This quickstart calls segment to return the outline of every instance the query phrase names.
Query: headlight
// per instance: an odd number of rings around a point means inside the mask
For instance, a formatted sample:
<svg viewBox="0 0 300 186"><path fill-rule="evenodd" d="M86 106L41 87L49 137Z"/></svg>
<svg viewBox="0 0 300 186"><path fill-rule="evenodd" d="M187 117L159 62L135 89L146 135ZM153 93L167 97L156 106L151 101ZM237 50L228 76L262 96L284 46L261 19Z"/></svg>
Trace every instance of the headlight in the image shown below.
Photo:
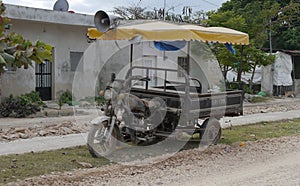
<svg viewBox="0 0 300 186"><path fill-rule="evenodd" d="M104 93L104 99L107 100L111 100L112 98L112 91L109 89L107 89Z"/></svg>

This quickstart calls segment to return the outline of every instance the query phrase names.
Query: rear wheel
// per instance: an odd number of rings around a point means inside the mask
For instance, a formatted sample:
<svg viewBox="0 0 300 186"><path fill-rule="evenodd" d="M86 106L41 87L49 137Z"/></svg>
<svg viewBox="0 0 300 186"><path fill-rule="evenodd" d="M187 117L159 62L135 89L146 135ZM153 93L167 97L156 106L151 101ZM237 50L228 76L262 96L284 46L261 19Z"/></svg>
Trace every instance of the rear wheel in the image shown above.
<svg viewBox="0 0 300 186"><path fill-rule="evenodd" d="M116 146L117 140L116 136L117 132L114 126L111 135L109 135L109 131L110 127L108 126L107 122L103 122L99 125L93 125L88 135L87 145L88 145L89 152L95 157L101 157L106 156L112 153Z"/></svg>
<svg viewBox="0 0 300 186"><path fill-rule="evenodd" d="M221 127L220 123L217 119L213 118L210 118L206 120L200 128L200 144L210 146L208 145L213 145L217 144L220 140L221 136Z"/></svg>

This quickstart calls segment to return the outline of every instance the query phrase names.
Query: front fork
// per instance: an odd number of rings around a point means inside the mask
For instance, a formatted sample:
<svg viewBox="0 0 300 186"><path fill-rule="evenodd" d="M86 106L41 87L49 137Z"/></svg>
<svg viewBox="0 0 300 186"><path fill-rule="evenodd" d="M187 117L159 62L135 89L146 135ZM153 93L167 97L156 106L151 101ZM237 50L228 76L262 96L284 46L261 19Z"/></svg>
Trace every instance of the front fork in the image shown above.
<svg viewBox="0 0 300 186"><path fill-rule="evenodd" d="M110 127L108 132L108 136L107 136L106 141L107 143L110 139L112 134L112 130L113 131L116 120L116 117L114 116L112 116Z"/></svg>

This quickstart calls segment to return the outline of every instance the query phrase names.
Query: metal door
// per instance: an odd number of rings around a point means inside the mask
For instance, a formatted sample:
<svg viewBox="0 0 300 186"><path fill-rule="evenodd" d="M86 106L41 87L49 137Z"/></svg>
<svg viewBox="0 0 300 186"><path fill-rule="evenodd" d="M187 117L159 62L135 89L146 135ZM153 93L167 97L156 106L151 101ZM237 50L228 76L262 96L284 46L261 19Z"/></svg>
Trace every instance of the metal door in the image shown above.
<svg viewBox="0 0 300 186"><path fill-rule="evenodd" d="M157 56L144 56L143 58L143 62L145 67L151 67L155 68L157 65ZM149 83L150 86L157 86L157 74L156 70L149 70L148 74L147 74L149 77L151 81ZM146 71L144 73L146 76Z"/></svg>
<svg viewBox="0 0 300 186"><path fill-rule="evenodd" d="M44 61L44 62L38 65L37 63L36 68L36 74L35 72L36 78L36 91L39 92L40 96L43 101L52 99L52 63L49 61Z"/></svg>

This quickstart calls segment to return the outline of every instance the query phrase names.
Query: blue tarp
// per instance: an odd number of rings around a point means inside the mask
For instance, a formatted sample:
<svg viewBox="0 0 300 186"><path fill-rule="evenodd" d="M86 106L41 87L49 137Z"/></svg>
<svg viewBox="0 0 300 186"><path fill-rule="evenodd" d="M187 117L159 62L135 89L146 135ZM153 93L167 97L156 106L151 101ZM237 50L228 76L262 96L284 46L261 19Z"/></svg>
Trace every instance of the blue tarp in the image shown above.
<svg viewBox="0 0 300 186"><path fill-rule="evenodd" d="M185 47L186 43L186 41L162 41L160 42L154 41L154 44L157 49L161 51L176 51L181 49Z"/></svg>
<svg viewBox="0 0 300 186"><path fill-rule="evenodd" d="M235 55L236 53L235 49L233 48L232 44L230 44L226 43L225 45L226 47L231 53Z"/></svg>

